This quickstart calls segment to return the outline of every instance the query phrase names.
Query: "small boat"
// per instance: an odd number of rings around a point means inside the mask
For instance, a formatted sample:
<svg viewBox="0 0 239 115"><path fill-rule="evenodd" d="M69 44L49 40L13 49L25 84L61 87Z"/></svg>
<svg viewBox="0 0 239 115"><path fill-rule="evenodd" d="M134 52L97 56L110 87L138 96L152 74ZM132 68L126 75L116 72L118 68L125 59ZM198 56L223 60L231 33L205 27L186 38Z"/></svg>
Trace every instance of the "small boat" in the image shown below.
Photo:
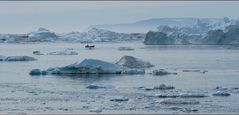
<svg viewBox="0 0 239 115"><path fill-rule="evenodd" d="M87 48L91 49L95 47L95 45L88 45L88 44L84 47Z"/></svg>

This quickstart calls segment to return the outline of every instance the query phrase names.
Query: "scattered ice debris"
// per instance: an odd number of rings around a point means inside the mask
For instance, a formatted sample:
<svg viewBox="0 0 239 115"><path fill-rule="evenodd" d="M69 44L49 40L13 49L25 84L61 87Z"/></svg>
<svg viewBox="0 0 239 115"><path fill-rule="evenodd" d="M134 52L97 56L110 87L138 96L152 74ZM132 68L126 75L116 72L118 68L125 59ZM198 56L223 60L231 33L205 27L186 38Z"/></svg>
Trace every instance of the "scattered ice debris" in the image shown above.
<svg viewBox="0 0 239 115"><path fill-rule="evenodd" d="M145 106L146 109L150 109L153 110L161 108L160 107L160 103L156 102L152 102L154 103L151 103Z"/></svg>
<svg viewBox="0 0 239 115"><path fill-rule="evenodd" d="M78 55L78 52L77 52L72 49L65 49L67 50L60 51L50 52L46 54L48 55Z"/></svg>
<svg viewBox="0 0 239 115"><path fill-rule="evenodd" d="M184 98L201 98L206 97L208 96L203 94L197 93L181 93L180 92L179 97Z"/></svg>
<svg viewBox="0 0 239 115"><path fill-rule="evenodd" d="M99 88L110 89L112 88L115 87L109 84L91 84L85 88L94 89L101 89Z"/></svg>
<svg viewBox="0 0 239 115"><path fill-rule="evenodd" d="M191 70L185 69L187 70L182 70L182 72L197 72L205 74L205 73L209 71L205 70Z"/></svg>
<svg viewBox="0 0 239 115"><path fill-rule="evenodd" d="M166 99L161 101L160 104L172 105L170 104L175 105L182 105L187 104L191 105L198 104L201 102L194 100L181 100L176 98L174 99Z"/></svg>
<svg viewBox="0 0 239 115"><path fill-rule="evenodd" d="M153 75L157 76L170 75L170 74L177 75L177 73L175 72L172 73L167 71L163 69L158 69L160 70L153 70L152 73Z"/></svg>
<svg viewBox="0 0 239 115"><path fill-rule="evenodd" d="M120 96L110 99L110 101L117 101L115 102L128 101L129 100L128 97L124 96Z"/></svg>
<svg viewBox="0 0 239 115"><path fill-rule="evenodd" d="M33 51L33 54L36 55L45 55L43 54L39 51Z"/></svg>
<svg viewBox="0 0 239 115"><path fill-rule="evenodd" d="M99 107L91 109L90 108L89 112L94 112L99 113L103 111L103 109L101 108L97 108Z"/></svg>
<svg viewBox="0 0 239 115"><path fill-rule="evenodd" d="M148 90L146 91L153 90L166 90L175 89L175 87L173 86L168 86L164 84L162 84L158 86L154 86L153 88L148 88L143 86L139 87L139 89Z"/></svg>
<svg viewBox="0 0 239 115"><path fill-rule="evenodd" d="M121 51L130 51L135 50L133 48L129 47L119 47L118 50Z"/></svg>
<svg viewBox="0 0 239 115"><path fill-rule="evenodd" d="M35 58L28 56L8 56L3 60L6 61L32 61L37 60Z"/></svg>
<svg viewBox="0 0 239 115"><path fill-rule="evenodd" d="M175 98L179 97L179 95L173 94L149 94L145 96L149 97L153 97L164 98Z"/></svg>
<svg viewBox="0 0 239 115"><path fill-rule="evenodd" d="M213 96L230 96L230 93L229 93L222 91L218 91L214 93L213 92Z"/></svg>
<svg viewBox="0 0 239 115"><path fill-rule="evenodd" d="M132 56L123 56L116 64L122 65L122 66L130 68L149 68L155 66L153 65L149 62L144 61L140 59L136 58Z"/></svg>
<svg viewBox="0 0 239 115"><path fill-rule="evenodd" d="M170 86L168 86L164 84L160 84L162 85L156 86L152 89L166 90L171 89L175 89L175 87L173 86L168 85Z"/></svg>

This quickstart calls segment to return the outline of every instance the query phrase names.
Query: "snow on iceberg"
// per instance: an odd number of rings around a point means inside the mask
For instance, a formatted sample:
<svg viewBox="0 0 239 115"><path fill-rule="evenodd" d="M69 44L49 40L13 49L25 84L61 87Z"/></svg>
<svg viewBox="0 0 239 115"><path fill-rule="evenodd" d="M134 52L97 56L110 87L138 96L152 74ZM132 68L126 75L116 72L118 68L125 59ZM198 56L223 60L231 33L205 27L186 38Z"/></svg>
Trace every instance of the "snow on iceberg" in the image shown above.
<svg viewBox="0 0 239 115"><path fill-rule="evenodd" d="M122 66L130 68L149 68L155 66L153 65L149 62L144 61L140 59L136 58L132 56L123 56L116 64L122 65Z"/></svg>
<svg viewBox="0 0 239 115"><path fill-rule="evenodd" d="M30 39L32 41L53 41L57 39L58 37L55 33L50 31L47 29L40 27L37 31L33 32L30 32L28 35L28 39Z"/></svg>

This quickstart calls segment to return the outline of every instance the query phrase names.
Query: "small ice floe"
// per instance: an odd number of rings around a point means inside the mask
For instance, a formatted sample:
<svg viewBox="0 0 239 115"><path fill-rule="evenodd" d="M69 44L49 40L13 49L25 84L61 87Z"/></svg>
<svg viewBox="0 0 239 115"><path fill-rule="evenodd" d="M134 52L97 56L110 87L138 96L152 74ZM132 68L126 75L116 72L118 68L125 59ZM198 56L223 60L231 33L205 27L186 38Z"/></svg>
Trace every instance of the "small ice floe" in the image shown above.
<svg viewBox="0 0 239 115"><path fill-rule="evenodd" d="M33 54L36 55L45 55L39 51L33 51Z"/></svg>
<svg viewBox="0 0 239 115"><path fill-rule="evenodd" d="M129 100L128 97L124 96L120 96L110 99L110 101L117 101L115 102L128 101Z"/></svg>
<svg viewBox="0 0 239 115"><path fill-rule="evenodd" d="M198 112L198 109L190 108L184 108L180 110L183 112L189 113L194 112Z"/></svg>
<svg viewBox="0 0 239 115"><path fill-rule="evenodd" d="M6 59L5 57L3 61L33 61L38 60L33 57L27 56L7 56Z"/></svg>
<svg viewBox="0 0 239 115"><path fill-rule="evenodd" d="M131 68L124 68L122 72L120 73L125 74L145 74L145 69L141 69Z"/></svg>
<svg viewBox="0 0 239 115"><path fill-rule="evenodd" d="M173 94L150 94L145 96L150 97L164 98L176 98L180 96Z"/></svg>
<svg viewBox="0 0 239 115"><path fill-rule="evenodd" d="M114 88L114 86L109 84L91 84L85 88L92 89L98 89L102 88L105 89L109 89Z"/></svg>
<svg viewBox="0 0 239 115"><path fill-rule="evenodd" d="M44 71L43 69L43 71L39 69L35 69L31 70L29 74L32 75L47 75L47 71Z"/></svg>
<svg viewBox="0 0 239 115"><path fill-rule="evenodd" d="M139 89L148 90L146 91L155 90L166 90L175 89L175 87L173 86L168 85L168 86L164 84L160 84L159 86L155 86L152 88L148 88L143 86L139 87Z"/></svg>
<svg viewBox="0 0 239 115"><path fill-rule="evenodd" d="M199 98L208 97L208 96L203 94L197 93L181 93L180 92L179 97L184 98Z"/></svg>
<svg viewBox="0 0 239 115"><path fill-rule="evenodd" d="M236 94L239 93L239 87L234 86L232 87L225 87L217 86L214 90L218 91L229 92L227 93L232 93Z"/></svg>
<svg viewBox="0 0 239 115"><path fill-rule="evenodd" d="M149 68L155 66L153 65L149 62L144 61L140 59L136 58L132 56L124 56L115 64L121 65L125 67L132 68Z"/></svg>
<svg viewBox="0 0 239 115"><path fill-rule="evenodd" d="M230 96L230 93L228 93L224 91L217 91L211 95L216 96Z"/></svg>
<svg viewBox="0 0 239 115"><path fill-rule="evenodd" d="M99 113L103 111L103 109L101 108L97 108L99 107L91 109L90 108L89 112L94 112Z"/></svg>
<svg viewBox="0 0 239 115"><path fill-rule="evenodd" d="M182 72L196 72L205 74L205 73L209 71L205 70L194 70L184 69L186 70L182 70Z"/></svg>
<svg viewBox="0 0 239 115"><path fill-rule="evenodd" d="M121 51L130 51L135 50L133 48L129 47L119 47L118 50Z"/></svg>
<svg viewBox="0 0 239 115"><path fill-rule="evenodd" d="M191 105L198 104L201 102L194 100L181 100L177 98L173 98L175 99L166 99L161 101L160 104L173 105Z"/></svg>
<svg viewBox="0 0 239 115"><path fill-rule="evenodd" d="M160 103L156 102L152 102L154 103L151 103L145 106L146 110L147 109L155 110L160 108Z"/></svg>
<svg viewBox="0 0 239 115"><path fill-rule="evenodd" d="M51 52L47 53L47 55L78 55L78 52L77 52L72 49L67 49L63 51L59 51Z"/></svg>
<svg viewBox="0 0 239 115"><path fill-rule="evenodd" d="M175 72L169 72L163 69L158 69L160 70L153 70L152 73L149 73L155 75L153 76L157 76L170 75L177 75L177 73Z"/></svg>

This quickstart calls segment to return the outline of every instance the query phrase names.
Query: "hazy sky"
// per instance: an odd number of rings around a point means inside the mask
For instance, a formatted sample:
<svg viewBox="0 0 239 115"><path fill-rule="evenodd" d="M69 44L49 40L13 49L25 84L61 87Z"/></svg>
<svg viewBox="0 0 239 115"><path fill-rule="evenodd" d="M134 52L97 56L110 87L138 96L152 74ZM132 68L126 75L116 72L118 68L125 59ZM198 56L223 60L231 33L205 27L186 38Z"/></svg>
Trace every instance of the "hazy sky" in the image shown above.
<svg viewBox="0 0 239 115"><path fill-rule="evenodd" d="M212 2L200 1L188 1L190 2L182 1L173 2L167 1L133 1L129 2L123 1L88 1L90 2L82 1L40 1L0 1L0 33L23 33L36 30L39 27L44 27L49 29L53 31L62 32L78 31L82 31L91 25L102 24L108 24L129 23L141 20L153 18L178 17L206 17L221 18L225 16L232 18L239 18L239 2L233 1L228 2L224 1L219 2L219 1Z"/></svg>

